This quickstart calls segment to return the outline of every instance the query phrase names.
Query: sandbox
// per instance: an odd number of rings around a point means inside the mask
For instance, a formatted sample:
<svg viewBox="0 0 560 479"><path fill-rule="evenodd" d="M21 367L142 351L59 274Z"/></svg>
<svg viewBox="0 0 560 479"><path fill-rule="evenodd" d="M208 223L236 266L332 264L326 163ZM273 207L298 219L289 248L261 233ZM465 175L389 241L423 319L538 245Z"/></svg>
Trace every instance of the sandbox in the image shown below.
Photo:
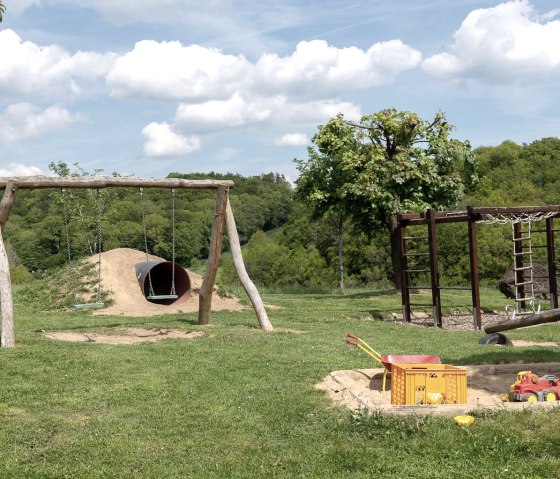
<svg viewBox="0 0 560 479"><path fill-rule="evenodd" d="M518 410L526 408L550 408L560 406L560 401L540 402L535 403L521 402L510 403L501 401L502 396L508 393L510 385L514 382L519 371L530 370L541 376L547 374L560 375L560 363L520 363L510 364L461 366L467 370L467 404L447 405L391 406L391 393L389 389L385 392L381 391L382 385L383 369L360 369L333 371L320 383L316 387L327 392L334 402L347 407L352 410L364 409L382 414L419 415L431 414L438 415L457 415L466 414L478 408L492 409L497 408L509 410Z"/></svg>

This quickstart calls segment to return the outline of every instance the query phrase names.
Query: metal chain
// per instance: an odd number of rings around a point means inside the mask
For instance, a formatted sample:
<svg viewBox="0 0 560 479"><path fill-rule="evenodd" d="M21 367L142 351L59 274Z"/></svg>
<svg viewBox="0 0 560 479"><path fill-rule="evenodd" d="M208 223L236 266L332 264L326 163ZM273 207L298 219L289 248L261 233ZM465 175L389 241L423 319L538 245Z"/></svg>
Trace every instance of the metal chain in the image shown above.
<svg viewBox="0 0 560 479"><path fill-rule="evenodd" d="M141 187L139 188L140 194L140 198L141 212L143 229L144 237L144 242L146 258L146 262L148 265L149 261L148 248L147 233L145 217L144 201L143 192L143 188ZM150 270L148 267L148 273L149 289L148 296L155 296L154 292L151 277Z"/></svg>
<svg viewBox="0 0 560 479"><path fill-rule="evenodd" d="M171 288L170 295L176 295L175 280L175 244L176 240L175 235L175 222L176 200L176 192L175 188L172 188L172 275Z"/></svg>
<svg viewBox="0 0 560 479"><path fill-rule="evenodd" d="M62 187L61 192L63 207L64 221L65 233L67 250L68 268L71 275L72 272L72 262L71 245L69 231L69 220L68 209L66 199L66 191ZM72 285L72 300L74 305L76 302L76 290L74 285Z"/></svg>
<svg viewBox="0 0 560 479"><path fill-rule="evenodd" d="M103 210L102 193L101 189L97 188L97 198L98 206L97 211L96 228L97 242L98 260L97 264L98 272L97 270L98 276L97 303L101 303L102 291L101 263L101 251L102 237L101 222Z"/></svg>

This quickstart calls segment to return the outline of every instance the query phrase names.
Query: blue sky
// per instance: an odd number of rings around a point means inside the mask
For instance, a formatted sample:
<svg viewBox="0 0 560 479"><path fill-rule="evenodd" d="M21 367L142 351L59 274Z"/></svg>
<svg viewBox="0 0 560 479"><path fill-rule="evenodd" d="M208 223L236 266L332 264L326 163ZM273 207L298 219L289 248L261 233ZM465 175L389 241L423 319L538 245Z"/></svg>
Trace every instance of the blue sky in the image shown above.
<svg viewBox="0 0 560 479"><path fill-rule="evenodd" d="M496 145L507 139L520 143L560 134L560 2L556 0L519 0L503 2L480 0L307 1L273 0L3 0L6 10L0 29L0 176L48 174L48 162L79 163L83 169L158 178L173 172L232 172L250 176L272 171L297 179L293 158L306 159L306 149L317 127L341 111L350 120L389 107L413 111L428 119L441 109L456 128L454 136L477 145Z"/></svg>

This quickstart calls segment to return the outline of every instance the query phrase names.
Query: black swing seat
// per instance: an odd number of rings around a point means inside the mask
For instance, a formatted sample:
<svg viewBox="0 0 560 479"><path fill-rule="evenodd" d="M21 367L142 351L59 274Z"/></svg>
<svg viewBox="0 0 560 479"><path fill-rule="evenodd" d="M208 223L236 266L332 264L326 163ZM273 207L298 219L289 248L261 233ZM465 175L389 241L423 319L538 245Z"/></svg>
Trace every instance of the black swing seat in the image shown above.
<svg viewBox="0 0 560 479"><path fill-rule="evenodd" d="M156 301L161 300L165 300L178 299L178 295L174 294L169 294L167 295L150 295L146 296L146 299L149 300Z"/></svg>
<svg viewBox="0 0 560 479"><path fill-rule="evenodd" d="M102 302L97 302L93 303L74 304L71 306L75 309L99 309L104 307L106 305Z"/></svg>

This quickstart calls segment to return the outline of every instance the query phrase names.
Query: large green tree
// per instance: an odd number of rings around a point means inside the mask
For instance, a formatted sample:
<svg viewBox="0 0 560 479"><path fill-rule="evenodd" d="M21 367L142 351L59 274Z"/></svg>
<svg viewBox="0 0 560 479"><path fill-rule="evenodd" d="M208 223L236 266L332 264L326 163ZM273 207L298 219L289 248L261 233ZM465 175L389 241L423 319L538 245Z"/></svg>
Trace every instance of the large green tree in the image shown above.
<svg viewBox="0 0 560 479"><path fill-rule="evenodd" d="M316 213L321 215L343 210L359 229L370 233L384 227L391 235L391 253L395 286L400 287L400 278L396 213L422 211L428 208L447 209L455 207L462 198L466 190L476 184L476 162L469 143L450 138L453 127L447 122L444 113L438 112L432 120L424 120L414 113L392 109L386 109L374 114L362 117L359 123L349 122L340 114L321 127L312 140L314 146L309 149L308 160L297 162L300 175L298 182L298 191L313 207Z"/></svg>
<svg viewBox="0 0 560 479"><path fill-rule="evenodd" d="M1 1L0 2L0 22L2 22L3 16L4 10L5 12L5 7Z"/></svg>

